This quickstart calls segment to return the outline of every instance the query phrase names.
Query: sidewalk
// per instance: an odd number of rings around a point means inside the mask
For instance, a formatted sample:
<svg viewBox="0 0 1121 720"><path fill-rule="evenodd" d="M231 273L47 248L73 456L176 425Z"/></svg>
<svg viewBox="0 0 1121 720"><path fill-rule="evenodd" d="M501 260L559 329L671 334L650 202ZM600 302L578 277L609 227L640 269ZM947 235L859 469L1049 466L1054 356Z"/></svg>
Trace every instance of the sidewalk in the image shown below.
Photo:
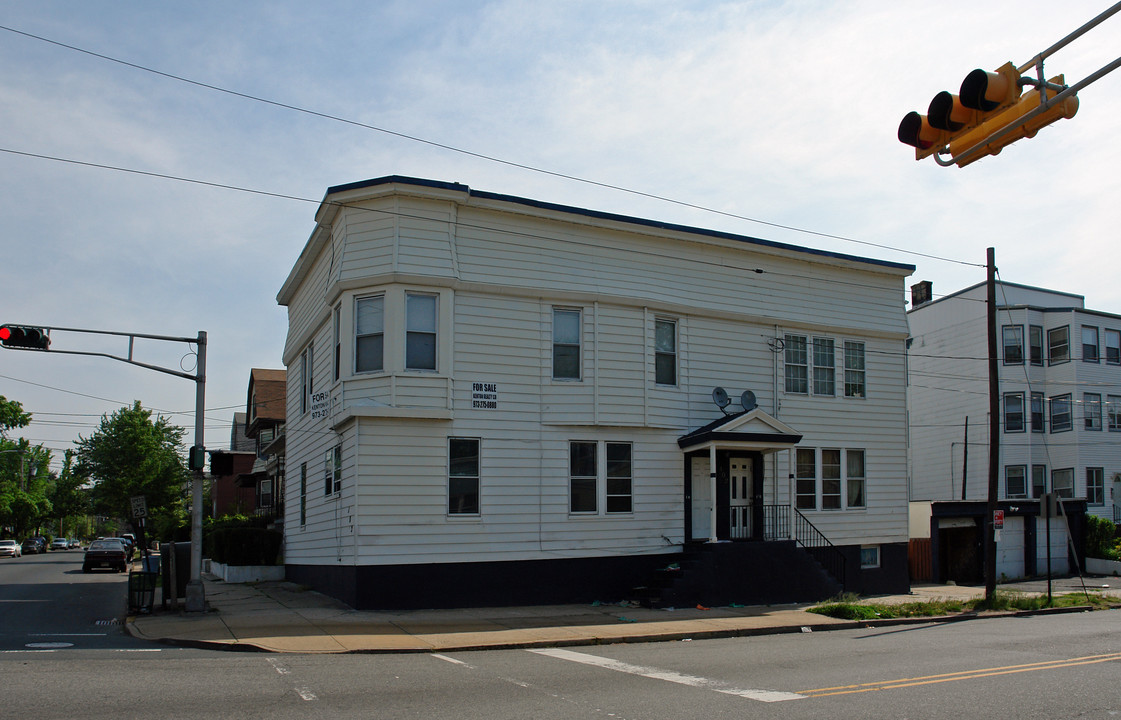
<svg viewBox="0 0 1121 720"><path fill-rule="evenodd" d="M248 651L307 653L393 653L587 645L627 642L684 640L823 630L868 626L867 621L838 620L806 611L813 604L799 605L699 608L664 610L604 604L396 611L357 611L329 597L285 581L233 585L209 575L203 576L208 613L190 613L160 609L158 602L152 615L129 616L126 627L131 636L179 646ZM869 602L897 603L983 597L984 587L945 585L914 586L910 594L869 598ZM1095 578L1085 580L1087 588L1121 598L1121 579ZM1046 594L1045 580L999 586L1001 590ZM1054 594L1082 591L1079 578L1062 578L1053 583ZM905 622L928 622L938 619L924 618Z"/></svg>

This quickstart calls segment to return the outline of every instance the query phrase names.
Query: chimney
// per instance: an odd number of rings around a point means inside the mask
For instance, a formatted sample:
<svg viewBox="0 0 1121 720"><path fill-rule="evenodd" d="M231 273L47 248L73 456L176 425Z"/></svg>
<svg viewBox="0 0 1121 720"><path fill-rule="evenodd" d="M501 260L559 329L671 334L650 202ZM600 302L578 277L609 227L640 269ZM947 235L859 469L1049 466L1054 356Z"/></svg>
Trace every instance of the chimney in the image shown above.
<svg viewBox="0 0 1121 720"><path fill-rule="evenodd" d="M930 302L932 298L932 281L923 281L911 286L911 304L913 309Z"/></svg>

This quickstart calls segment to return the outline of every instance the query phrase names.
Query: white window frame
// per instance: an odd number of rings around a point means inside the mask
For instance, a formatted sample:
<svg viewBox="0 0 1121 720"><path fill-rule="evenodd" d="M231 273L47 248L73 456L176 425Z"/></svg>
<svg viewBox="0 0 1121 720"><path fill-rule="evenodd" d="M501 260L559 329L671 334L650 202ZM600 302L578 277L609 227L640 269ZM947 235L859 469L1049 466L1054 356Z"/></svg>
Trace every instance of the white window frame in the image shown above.
<svg viewBox="0 0 1121 720"><path fill-rule="evenodd" d="M1083 362L1100 363L1100 336L1098 327L1085 325L1081 327L1081 338L1082 358Z"/></svg>
<svg viewBox="0 0 1121 720"><path fill-rule="evenodd" d="M341 493L342 469L342 445L336 445L325 452L325 496L329 497Z"/></svg>
<svg viewBox="0 0 1121 720"><path fill-rule="evenodd" d="M482 445L481 438L452 436L448 438L447 448L448 460L447 477L448 477L446 510L450 517L480 517L482 504L481 487ZM458 444L470 443L474 445L473 468L462 461L470 456L461 456L458 463L453 454L453 443ZM457 508L456 498L462 496L471 496L472 492L453 492L453 485L461 485L465 483L469 486L473 482L474 488L474 506L460 502Z"/></svg>
<svg viewBox="0 0 1121 720"><path fill-rule="evenodd" d="M867 505L867 452L863 449L850 449L845 449L844 458L845 486L846 490L845 501L845 509L865 509ZM856 456L860 458L859 474L855 473L853 463ZM855 494L859 496L859 504L853 499Z"/></svg>
<svg viewBox="0 0 1121 720"><path fill-rule="evenodd" d="M1024 365L1024 338L1023 334L1024 330L1022 325L1004 325L1002 328L1002 353L1004 365ZM1010 348L1015 348L1013 353L1009 352Z"/></svg>
<svg viewBox="0 0 1121 720"><path fill-rule="evenodd" d="M1042 326L1036 325L1029 325L1028 332L1028 359L1031 365L1038 366L1043 366L1046 362L1044 338L1044 330Z"/></svg>
<svg viewBox="0 0 1121 720"><path fill-rule="evenodd" d="M1073 430L1072 394L1068 393L1050 398L1050 433L1055 434ZM1064 421L1060 423L1055 422L1057 418ZM1058 403L1060 407L1060 411L1055 410ZM1061 409L1065 405L1065 410Z"/></svg>
<svg viewBox="0 0 1121 720"><path fill-rule="evenodd" d="M1047 466L1044 464L1033 464L1031 467L1031 488L1032 498L1039 499L1044 493L1048 492L1047 477Z"/></svg>
<svg viewBox="0 0 1121 720"><path fill-rule="evenodd" d="M1027 498L1027 466L1022 465L1010 465L1005 467L1005 493L1004 495L1006 499L1016 499Z"/></svg>
<svg viewBox="0 0 1121 720"><path fill-rule="evenodd" d="M797 335L788 333L784 335L784 391L788 394L808 395L810 388L809 377L810 353L808 338L804 335Z"/></svg>
<svg viewBox="0 0 1121 720"><path fill-rule="evenodd" d="M678 365L678 338L677 334L678 322L674 319L656 317L654 321L654 354L655 362L654 372L656 385L667 387L678 387L679 372ZM672 378L666 378L662 372L663 367L672 373ZM668 327L668 338L664 330Z"/></svg>
<svg viewBox="0 0 1121 720"><path fill-rule="evenodd" d="M863 341L845 340L843 344L844 352L845 383L844 394L845 398L863 399L867 398L867 384L866 345ZM859 363L854 362L859 358Z"/></svg>
<svg viewBox="0 0 1121 720"><path fill-rule="evenodd" d="M862 570L869 569L875 569L881 567L881 549L879 545L862 545L860 549L860 566Z"/></svg>
<svg viewBox="0 0 1121 720"><path fill-rule="evenodd" d="M1073 499L1075 496L1075 481L1073 468L1062 468L1058 469L1053 469L1051 475L1051 490L1061 498L1066 499Z"/></svg>
<svg viewBox="0 0 1121 720"><path fill-rule="evenodd" d="M795 507L800 510L818 510L818 500L817 457L815 448L795 448L794 458L795 464ZM803 504L808 500L810 504ZM806 492L808 482L808 492Z"/></svg>
<svg viewBox="0 0 1121 720"><path fill-rule="evenodd" d="M1088 505L1100 506L1105 504L1104 468L1100 467L1086 467L1086 497Z"/></svg>
<svg viewBox="0 0 1121 720"><path fill-rule="evenodd" d="M832 397L836 395L836 344L834 339L830 337L814 336L810 348L812 368L812 387L814 396L821 396Z"/></svg>
<svg viewBox="0 0 1121 720"><path fill-rule="evenodd" d="M434 293L414 291L404 291L405 321L404 346L404 367L406 371L437 372L439 364L439 337L438 333L440 318L440 296ZM423 356L412 356L411 350L415 340L430 339L430 361L427 349ZM420 314L421 300L426 305L431 302L431 314ZM413 312L413 307L417 308L417 312Z"/></svg>
<svg viewBox="0 0 1121 720"><path fill-rule="evenodd" d="M1025 432L1024 398L1024 392L1012 392L1003 394L1003 424L1005 433L1021 433Z"/></svg>
<svg viewBox="0 0 1121 720"><path fill-rule="evenodd" d="M355 374L378 373L386 371L386 333L387 299L384 293L360 296L354 298L354 333L353 370ZM370 366L360 366L363 339L376 338L380 340L380 351L376 368L372 363L374 357L364 359ZM363 329L359 324L363 316L360 308L363 303L376 303L377 311L374 315L367 317L381 321Z"/></svg>
<svg viewBox="0 0 1121 720"><path fill-rule="evenodd" d="M1070 361L1070 337L1069 326L1063 326L1047 330L1047 361L1049 365L1053 365L1062 364ZM1065 336L1059 340L1060 335Z"/></svg>
<svg viewBox="0 0 1121 720"><path fill-rule="evenodd" d="M300 410L301 414L306 414L310 408L313 389L314 357L314 344L310 343L301 354L301 395Z"/></svg>
<svg viewBox="0 0 1121 720"><path fill-rule="evenodd" d="M1105 329L1104 333L1105 337L1104 343L1105 347L1104 357L1107 364L1116 365L1121 365L1121 331L1113 329Z"/></svg>
<svg viewBox="0 0 1121 720"><path fill-rule="evenodd" d="M569 440L568 447L569 481L568 504L570 517L615 517L634 514L634 444L626 441L598 440ZM594 475L587 471L593 469L585 467L579 468L574 467L574 451L577 445L591 446L593 453ZM574 489L577 483L582 484L581 495L586 497L590 488L594 504L594 508L574 509L575 494ZM625 467L620 468L618 454L612 459L612 450L617 452L624 447L626 451ZM619 510L618 506L622 498L626 498L626 508ZM625 481L625 490L620 492L620 481Z"/></svg>
<svg viewBox="0 0 1121 720"><path fill-rule="evenodd" d="M583 378L583 310L579 308L565 307L552 307L552 340L551 344L552 352L552 377L553 381L572 382L580 382ZM575 348L575 375L558 375L558 350ZM574 343L570 337L558 337L558 333L561 329L558 320L558 316L568 316L574 314L576 321L576 338Z"/></svg>
<svg viewBox="0 0 1121 720"><path fill-rule="evenodd" d="M1083 407L1084 429L1088 431L1100 431L1103 429L1102 418L1102 397L1100 393L1083 393Z"/></svg>
<svg viewBox="0 0 1121 720"><path fill-rule="evenodd" d="M1111 432L1121 432L1121 395L1107 395L1107 407L1108 429Z"/></svg>

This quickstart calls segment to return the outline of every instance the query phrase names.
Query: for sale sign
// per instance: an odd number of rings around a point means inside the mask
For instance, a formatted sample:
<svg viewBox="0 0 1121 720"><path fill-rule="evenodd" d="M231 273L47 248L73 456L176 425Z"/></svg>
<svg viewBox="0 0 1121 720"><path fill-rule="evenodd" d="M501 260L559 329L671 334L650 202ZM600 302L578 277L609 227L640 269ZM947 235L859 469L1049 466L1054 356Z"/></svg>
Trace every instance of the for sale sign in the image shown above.
<svg viewBox="0 0 1121 720"><path fill-rule="evenodd" d="M994 510L994 516L993 521L994 529L1003 529L1004 525L1004 510Z"/></svg>

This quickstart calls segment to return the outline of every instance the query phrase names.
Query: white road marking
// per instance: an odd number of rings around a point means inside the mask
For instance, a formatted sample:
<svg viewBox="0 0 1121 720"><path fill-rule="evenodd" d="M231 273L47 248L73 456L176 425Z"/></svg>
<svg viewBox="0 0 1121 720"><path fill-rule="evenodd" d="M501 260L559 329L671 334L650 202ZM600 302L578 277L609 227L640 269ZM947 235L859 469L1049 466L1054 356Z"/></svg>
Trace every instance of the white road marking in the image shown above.
<svg viewBox="0 0 1121 720"><path fill-rule="evenodd" d="M295 688L296 692L303 700L308 701L313 701L317 699L317 696L306 688Z"/></svg>
<svg viewBox="0 0 1121 720"><path fill-rule="evenodd" d="M279 660L272 658L268 658L267 661L274 669L277 673L281 675L285 675L290 674L290 670L282 664Z"/></svg>
<svg viewBox="0 0 1121 720"><path fill-rule="evenodd" d="M437 653L433 653L432 657L443 660L447 662L464 666L468 668L472 668L472 666L467 663L457 659L441 654Z"/></svg>
<svg viewBox="0 0 1121 720"><path fill-rule="evenodd" d="M291 671L281 660L274 658L266 658L267 661L279 675L283 676L290 675ZM293 689L302 700L307 701L313 701L319 699L312 691L305 687L294 687Z"/></svg>
<svg viewBox="0 0 1121 720"><path fill-rule="evenodd" d="M713 691L763 702L778 702L805 698L805 696L788 692L760 689L738 688L715 680L669 671L635 665L597 656L560 649L532 649L528 652L640 676Z"/></svg>

